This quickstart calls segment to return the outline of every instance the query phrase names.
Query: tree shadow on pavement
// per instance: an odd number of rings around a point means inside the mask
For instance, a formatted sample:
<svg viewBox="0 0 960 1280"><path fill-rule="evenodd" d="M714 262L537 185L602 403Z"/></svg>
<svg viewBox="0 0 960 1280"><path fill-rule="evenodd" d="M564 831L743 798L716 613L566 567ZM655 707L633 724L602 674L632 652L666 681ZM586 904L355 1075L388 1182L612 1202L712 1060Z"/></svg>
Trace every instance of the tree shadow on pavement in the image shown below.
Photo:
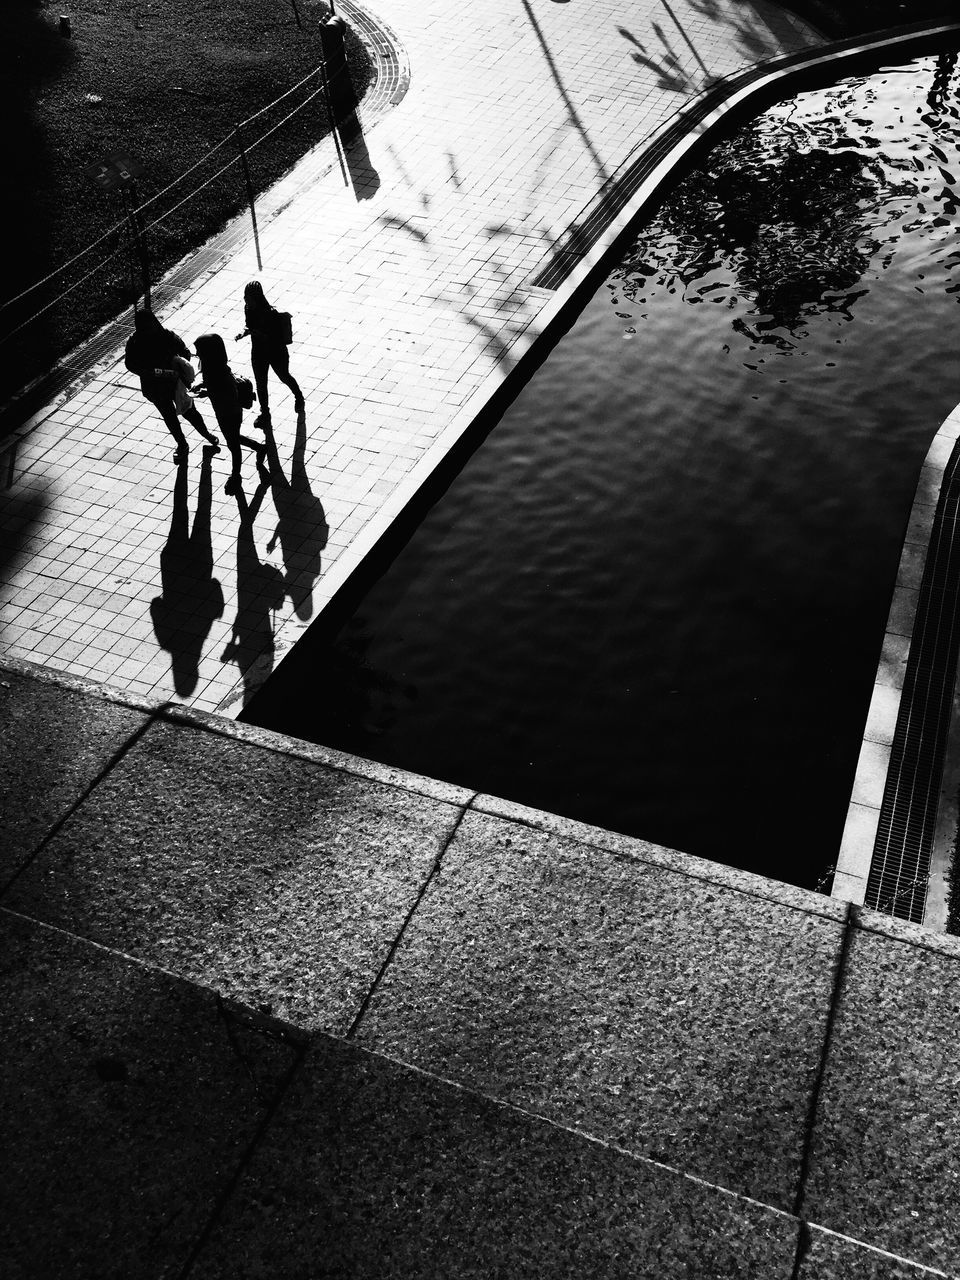
<svg viewBox="0 0 960 1280"><path fill-rule="evenodd" d="M150 611L157 643L170 653L175 692L186 697L195 690L199 677L199 661L213 622L223 614L224 599L220 582L213 577L213 557L210 522L212 497L212 455L204 450L199 481L196 513L190 530L187 498L188 467L186 462L178 464L174 488L174 501L169 535L160 557L162 594L151 602Z"/></svg>
<svg viewBox="0 0 960 1280"><path fill-rule="evenodd" d="M271 424L267 423L265 430L270 487L277 516L277 526L267 546L268 553L279 544L284 566L284 588L292 603L298 618L305 621L313 615L313 587L322 570L322 553L326 548L329 530L322 502L311 489L305 463L307 437L305 412L301 409L297 416L297 425L289 479L283 470Z"/></svg>

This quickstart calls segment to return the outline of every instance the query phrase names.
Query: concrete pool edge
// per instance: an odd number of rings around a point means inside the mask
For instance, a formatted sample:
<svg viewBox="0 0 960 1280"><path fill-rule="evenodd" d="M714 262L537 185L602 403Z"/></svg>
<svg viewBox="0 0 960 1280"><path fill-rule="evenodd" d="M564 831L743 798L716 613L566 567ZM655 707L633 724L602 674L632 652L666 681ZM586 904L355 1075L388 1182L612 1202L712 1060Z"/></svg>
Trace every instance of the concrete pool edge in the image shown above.
<svg viewBox="0 0 960 1280"><path fill-rule="evenodd" d="M882 809L888 789L896 730L901 715L904 681L914 643L921 584L928 559L946 470L960 437L960 405L940 426L921 466L882 643L881 653L867 717L832 889L832 896L861 904L865 902L876 849ZM936 821L925 888L924 921L926 927L942 931L946 926L948 877L957 830L957 793L960 780L960 743L957 731L957 670L948 673L952 694L943 775L937 787Z"/></svg>

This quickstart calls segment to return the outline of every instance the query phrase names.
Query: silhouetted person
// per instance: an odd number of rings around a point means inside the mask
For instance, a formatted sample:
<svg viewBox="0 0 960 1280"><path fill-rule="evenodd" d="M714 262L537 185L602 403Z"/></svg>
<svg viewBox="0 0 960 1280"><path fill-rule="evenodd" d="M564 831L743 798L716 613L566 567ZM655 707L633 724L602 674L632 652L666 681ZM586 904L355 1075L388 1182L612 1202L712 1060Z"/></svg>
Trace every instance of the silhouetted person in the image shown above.
<svg viewBox="0 0 960 1280"><path fill-rule="evenodd" d="M260 453L266 446L241 434L243 408L240 401L236 377L229 366L225 344L219 334L211 333L196 338L195 349L200 366L201 384L196 389L195 395L208 397L231 455L232 469L225 486L225 493L236 493L240 483L241 454L240 447L242 443Z"/></svg>
<svg viewBox="0 0 960 1280"><path fill-rule="evenodd" d="M304 405L304 398L299 385L289 372L289 353L287 343L282 333L282 323L278 311L266 300L260 281L251 281L244 288L245 331L237 336L237 341L248 334L251 338L251 361L257 395L261 410L255 426L270 421L268 378L269 369L273 369L279 379L293 391L295 398L295 409L300 412Z"/></svg>
<svg viewBox="0 0 960 1280"><path fill-rule="evenodd" d="M164 421L178 445L173 458L177 463L185 459L188 447L180 422L181 414L212 447L219 448L217 440L209 431L186 390L176 366L177 358L189 361L190 353L185 343L172 331L164 328L152 312L141 310L135 316L135 331L126 344L125 359L126 368L139 376L142 395L159 409Z"/></svg>

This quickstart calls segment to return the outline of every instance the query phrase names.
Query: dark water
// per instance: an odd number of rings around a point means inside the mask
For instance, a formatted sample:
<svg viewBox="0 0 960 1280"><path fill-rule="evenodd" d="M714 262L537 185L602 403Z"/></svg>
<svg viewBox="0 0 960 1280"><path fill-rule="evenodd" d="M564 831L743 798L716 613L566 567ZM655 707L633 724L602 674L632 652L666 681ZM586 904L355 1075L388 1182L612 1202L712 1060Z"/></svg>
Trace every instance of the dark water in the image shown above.
<svg viewBox="0 0 960 1280"><path fill-rule="evenodd" d="M777 106L714 150L648 226L337 635L319 620L252 703L244 719L795 883L814 884L835 859L913 490L928 443L960 397L959 78L954 54L846 81Z"/></svg>

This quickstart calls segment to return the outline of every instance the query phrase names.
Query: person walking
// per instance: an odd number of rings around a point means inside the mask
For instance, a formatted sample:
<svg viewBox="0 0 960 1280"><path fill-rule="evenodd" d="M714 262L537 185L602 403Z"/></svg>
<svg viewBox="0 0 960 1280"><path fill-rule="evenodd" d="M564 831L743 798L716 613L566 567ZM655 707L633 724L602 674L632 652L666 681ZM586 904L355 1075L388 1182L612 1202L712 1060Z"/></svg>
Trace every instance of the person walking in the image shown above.
<svg viewBox="0 0 960 1280"><path fill-rule="evenodd" d="M224 492L235 494L240 487L241 443L257 451L258 457L267 449L263 442L253 440L241 434L243 408L236 378L229 366L225 344L221 336L215 333L208 333L196 338L195 349L200 367L201 384L196 388L195 395L208 397L231 455L232 467ZM245 386L250 389L248 381Z"/></svg>
<svg viewBox="0 0 960 1280"><path fill-rule="evenodd" d="M253 280L244 287L245 330L236 336L238 341L249 334L251 338L251 361L257 395L260 403L260 413L254 425L263 425L270 422L268 379L269 370L273 369L279 379L293 391L295 399L295 409L298 413L304 408L304 398L299 385L289 371L289 337L284 331L282 316L266 299L260 281Z"/></svg>
<svg viewBox="0 0 960 1280"><path fill-rule="evenodd" d="M135 330L125 346L125 364L127 369L139 376L142 395L159 409L164 422L176 441L174 461L178 463L184 461L189 448L180 423L182 415L216 452L219 448L218 440L207 428L189 393L185 380L193 377L189 363L190 351L182 339L171 330L164 328L152 311L140 310L135 315Z"/></svg>

